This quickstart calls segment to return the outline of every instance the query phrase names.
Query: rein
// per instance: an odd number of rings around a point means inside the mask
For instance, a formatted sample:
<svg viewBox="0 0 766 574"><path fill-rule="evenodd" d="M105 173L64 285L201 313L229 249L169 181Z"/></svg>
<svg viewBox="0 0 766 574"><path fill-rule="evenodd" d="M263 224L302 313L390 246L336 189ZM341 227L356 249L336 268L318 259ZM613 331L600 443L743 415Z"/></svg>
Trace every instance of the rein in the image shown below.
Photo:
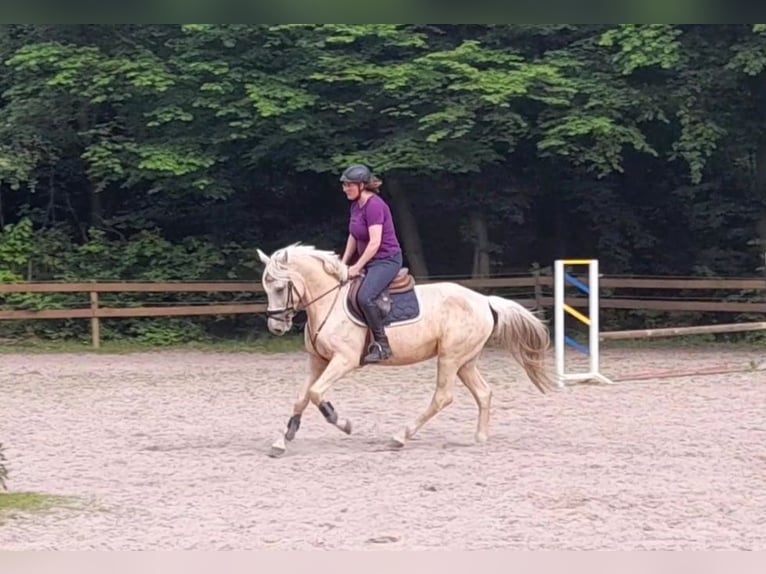
<svg viewBox="0 0 766 574"><path fill-rule="evenodd" d="M293 292L297 293L297 290L292 280L288 280L288 295L285 308L274 310L265 310L266 317L278 317L290 312L296 313L305 309L311 305L334 291L337 291L333 302L326 315L313 335L310 336L310 341L315 352L321 356L316 347L316 341L321 330L325 324L337 302L342 287L349 282L349 278L338 282L338 284L327 290L323 293L303 305L302 297L298 293L298 305L294 303Z"/></svg>

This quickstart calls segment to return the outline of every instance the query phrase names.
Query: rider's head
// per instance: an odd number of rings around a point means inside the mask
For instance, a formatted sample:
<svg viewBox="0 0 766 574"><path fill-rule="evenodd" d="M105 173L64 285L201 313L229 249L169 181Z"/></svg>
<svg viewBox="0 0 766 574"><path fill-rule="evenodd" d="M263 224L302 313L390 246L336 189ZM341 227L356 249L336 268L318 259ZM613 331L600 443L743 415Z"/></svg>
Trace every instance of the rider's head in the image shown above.
<svg viewBox="0 0 766 574"><path fill-rule="evenodd" d="M379 178L372 174L372 170L368 166L360 164L356 164L347 168L340 177L344 193L352 201L358 199L363 191L368 191L376 193L383 183Z"/></svg>

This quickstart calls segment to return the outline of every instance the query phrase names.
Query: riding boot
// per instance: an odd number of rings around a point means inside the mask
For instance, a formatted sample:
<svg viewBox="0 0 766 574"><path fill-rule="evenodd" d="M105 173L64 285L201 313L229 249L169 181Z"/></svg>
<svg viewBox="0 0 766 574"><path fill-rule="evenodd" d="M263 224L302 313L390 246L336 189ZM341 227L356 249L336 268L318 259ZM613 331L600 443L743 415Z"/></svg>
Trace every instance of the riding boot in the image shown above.
<svg viewBox="0 0 766 574"><path fill-rule="evenodd" d="M373 341L368 348L368 353L363 359L364 364L380 362L393 356L385 330L383 322L383 318L375 302L363 307L364 314L373 336Z"/></svg>

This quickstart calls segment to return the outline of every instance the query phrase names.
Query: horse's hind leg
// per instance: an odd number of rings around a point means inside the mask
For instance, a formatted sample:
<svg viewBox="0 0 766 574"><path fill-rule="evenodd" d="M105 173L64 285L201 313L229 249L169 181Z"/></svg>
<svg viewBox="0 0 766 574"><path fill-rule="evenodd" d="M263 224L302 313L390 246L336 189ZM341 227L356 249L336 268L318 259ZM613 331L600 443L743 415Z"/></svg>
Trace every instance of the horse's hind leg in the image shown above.
<svg viewBox="0 0 766 574"><path fill-rule="evenodd" d="M489 435L488 427L489 425L492 390L479 371L476 360L471 360L458 370L458 376L472 394L478 406L478 420L476 433L475 437L477 442L486 442Z"/></svg>
<svg viewBox="0 0 766 574"><path fill-rule="evenodd" d="M437 384L431 401L423 413L410 425L392 437L392 441L395 446L400 447L404 446L407 440L412 438L432 417L452 403L453 397L454 382L458 367L454 360L444 356L440 356L437 365Z"/></svg>

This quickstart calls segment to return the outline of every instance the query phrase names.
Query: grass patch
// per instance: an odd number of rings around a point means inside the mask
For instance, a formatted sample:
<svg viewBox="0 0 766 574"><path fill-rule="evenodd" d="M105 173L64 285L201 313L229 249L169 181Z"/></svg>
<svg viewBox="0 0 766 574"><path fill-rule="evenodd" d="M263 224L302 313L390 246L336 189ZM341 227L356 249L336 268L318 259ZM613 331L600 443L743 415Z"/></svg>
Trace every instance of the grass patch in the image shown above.
<svg viewBox="0 0 766 574"><path fill-rule="evenodd" d="M6 518L12 518L20 514L26 514L44 512L58 508L71 508L76 500L72 497L42 494L30 492L0 492L0 523Z"/></svg>
<svg viewBox="0 0 766 574"><path fill-rule="evenodd" d="M175 351L224 352L270 353L293 352L303 350L303 333L281 336L265 336L250 340L227 340L205 341L160 345L132 340L102 341L100 349L94 349L89 341L55 341L38 339L6 340L0 341L0 354L36 354L69 353L118 354Z"/></svg>

